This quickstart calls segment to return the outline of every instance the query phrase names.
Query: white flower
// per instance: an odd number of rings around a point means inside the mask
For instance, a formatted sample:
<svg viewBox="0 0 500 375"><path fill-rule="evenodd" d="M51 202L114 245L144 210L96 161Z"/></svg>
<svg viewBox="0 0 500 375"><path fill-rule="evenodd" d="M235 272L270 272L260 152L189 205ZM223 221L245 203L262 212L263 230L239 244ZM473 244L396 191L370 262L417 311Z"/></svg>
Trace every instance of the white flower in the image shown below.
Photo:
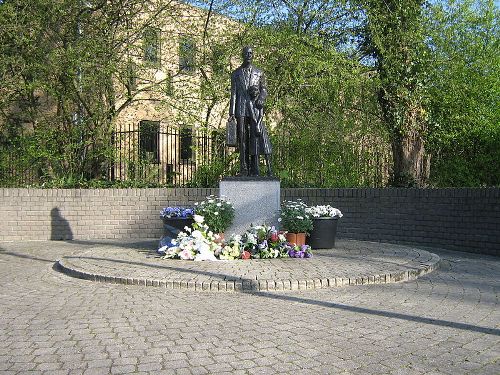
<svg viewBox="0 0 500 375"><path fill-rule="evenodd" d="M204 222L204 217L200 215L195 215L197 214L193 215L193 218L196 223L200 224Z"/></svg>
<svg viewBox="0 0 500 375"><path fill-rule="evenodd" d="M217 207L221 207L223 205L220 203L221 202L217 203Z"/></svg>
<svg viewBox="0 0 500 375"><path fill-rule="evenodd" d="M217 210L215 213L214 211L214 215L217 215L215 216L219 215L219 213Z"/></svg>
<svg viewBox="0 0 500 375"><path fill-rule="evenodd" d="M301 216L297 216L297 219L302 220L305 218Z"/></svg>
<svg viewBox="0 0 500 375"><path fill-rule="evenodd" d="M218 260L212 252L208 251L206 252L201 252L196 255L194 259L194 261L218 261Z"/></svg>
<svg viewBox="0 0 500 375"><path fill-rule="evenodd" d="M186 232L191 233L192 230L193 229L187 226L185 226L184 229Z"/></svg>
<svg viewBox="0 0 500 375"><path fill-rule="evenodd" d="M160 253L166 253L166 252L169 247L167 244L166 246L164 246L160 248L157 250L159 254Z"/></svg>
<svg viewBox="0 0 500 375"><path fill-rule="evenodd" d="M281 216L279 219L278 217L278 222L281 222L282 220Z"/></svg>
<svg viewBox="0 0 500 375"><path fill-rule="evenodd" d="M252 233L247 233L247 241L252 244L256 244L257 243L257 239L255 235Z"/></svg>
<svg viewBox="0 0 500 375"><path fill-rule="evenodd" d="M196 239L200 239L204 237L203 236L202 233L198 230L196 230L192 232L191 236Z"/></svg>
<svg viewBox="0 0 500 375"><path fill-rule="evenodd" d="M165 254L165 258L172 258L176 256L180 251L180 248L176 247L171 247L167 249L166 248Z"/></svg>

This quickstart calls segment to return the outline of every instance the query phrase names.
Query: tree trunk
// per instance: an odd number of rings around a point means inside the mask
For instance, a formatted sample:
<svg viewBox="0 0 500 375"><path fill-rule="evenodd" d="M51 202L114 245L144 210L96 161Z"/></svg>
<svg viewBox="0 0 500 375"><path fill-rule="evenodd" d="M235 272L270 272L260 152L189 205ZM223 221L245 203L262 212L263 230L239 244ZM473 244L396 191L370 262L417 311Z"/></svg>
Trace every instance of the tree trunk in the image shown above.
<svg viewBox="0 0 500 375"><path fill-rule="evenodd" d="M393 172L390 185L398 187L425 187L429 178L430 166L430 155L426 154L423 136L413 129L401 136L394 137L392 141L393 163Z"/></svg>

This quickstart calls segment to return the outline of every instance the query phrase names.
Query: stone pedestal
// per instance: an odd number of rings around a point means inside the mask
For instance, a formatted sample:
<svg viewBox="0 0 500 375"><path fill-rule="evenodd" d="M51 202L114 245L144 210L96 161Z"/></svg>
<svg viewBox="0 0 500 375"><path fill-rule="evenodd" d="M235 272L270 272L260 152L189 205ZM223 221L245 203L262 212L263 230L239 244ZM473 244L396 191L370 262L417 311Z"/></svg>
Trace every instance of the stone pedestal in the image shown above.
<svg viewBox="0 0 500 375"><path fill-rule="evenodd" d="M227 239L232 234L243 234L252 225L260 225L264 224L277 227L280 207L280 181L274 178L258 177L226 177L220 183L220 196L223 197L233 203L235 210L235 217L232 226L225 233Z"/></svg>

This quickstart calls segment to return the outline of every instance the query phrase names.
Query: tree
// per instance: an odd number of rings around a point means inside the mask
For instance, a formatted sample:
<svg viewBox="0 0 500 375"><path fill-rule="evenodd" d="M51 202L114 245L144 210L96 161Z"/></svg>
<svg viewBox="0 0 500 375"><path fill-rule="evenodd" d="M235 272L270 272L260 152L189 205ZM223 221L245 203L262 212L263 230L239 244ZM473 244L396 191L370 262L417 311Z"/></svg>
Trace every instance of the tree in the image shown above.
<svg viewBox="0 0 500 375"><path fill-rule="evenodd" d="M500 96L500 11L493 1L447 0L432 6L425 19L428 38L429 53L432 57L428 65L429 86L431 130L429 134L429 147L434 156L431 172L431 182L439 186L489 186L500 185Z"/></svg>
<svg viewBox="0 0 500 375"><path fill-rule="evenodd" d="M429 175L430 158L425 149L426 137L428 130L427 114L425 108L426 95L425 76L423 69L421 50L424 42L422 24L423 0L410 0L406 1L392 0L364 0L360 3L366 13L364 33L363 51L373 59L380 84L378 91L378 101L381 108L385 125L389 132L393 156L392 186L425 186Z"/></svg>
<svg viewBox="0 0 500 375"><path fill-rule="evenodd" d="M145 52L148 31L160 28L166 23L176 23L182 18L180 2L169 0L146 2L135 0L57 0L34 0L29 3L19 0L9 0L0 5L0 89L2 96L0 103L0 124L4 143L15 143L18 152L24 155L28 165L34 168L41 179L67 178L78 179L104 178L115 151L112 136L115 119L126 109L139 101L158 101L158 94L171 77L166 76L158 78L155 58L160 58L154 48Z"/></svg>

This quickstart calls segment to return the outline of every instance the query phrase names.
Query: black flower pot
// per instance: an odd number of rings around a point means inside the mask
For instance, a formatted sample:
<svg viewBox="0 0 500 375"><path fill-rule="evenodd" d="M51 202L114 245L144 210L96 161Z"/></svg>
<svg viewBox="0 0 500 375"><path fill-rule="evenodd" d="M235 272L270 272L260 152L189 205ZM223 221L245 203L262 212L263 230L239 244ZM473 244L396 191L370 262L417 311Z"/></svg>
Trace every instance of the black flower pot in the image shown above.
<svg viewBox="0 0 500 375"><path fill-rule="evenodd" d="M191 218L182 218L176 217L174 218L163 218L164 226L164 235L175 239L180 231L184 231L185 226L191 227L195 220Z"/></svg>
<svg viewBox="0 0 500 375"><path fill-rule="evenodd" d="M308 244L314 249L326 249L335 247L335 242L336 234L337 230L338 218L313 218L313 229L310 234L308 238Z"/></svg>

